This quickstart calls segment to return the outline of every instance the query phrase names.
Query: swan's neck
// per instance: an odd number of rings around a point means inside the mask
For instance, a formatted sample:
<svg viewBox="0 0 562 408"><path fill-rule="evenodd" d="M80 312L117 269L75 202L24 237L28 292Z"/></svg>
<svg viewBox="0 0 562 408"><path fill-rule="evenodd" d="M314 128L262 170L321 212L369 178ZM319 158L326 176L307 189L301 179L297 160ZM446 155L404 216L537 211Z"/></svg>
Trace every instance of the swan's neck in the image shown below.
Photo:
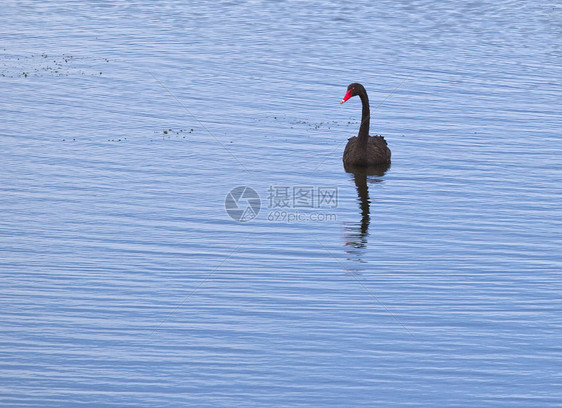
<svg viewBox="0 0 562 408"><path fill-rule="evenodd" d="M359 141L367 142L369 136L370 120L370 110L368 97L366 93L363 93L359 95L362 102L362 115L361 124L359 130L358 137Z"/></svg>

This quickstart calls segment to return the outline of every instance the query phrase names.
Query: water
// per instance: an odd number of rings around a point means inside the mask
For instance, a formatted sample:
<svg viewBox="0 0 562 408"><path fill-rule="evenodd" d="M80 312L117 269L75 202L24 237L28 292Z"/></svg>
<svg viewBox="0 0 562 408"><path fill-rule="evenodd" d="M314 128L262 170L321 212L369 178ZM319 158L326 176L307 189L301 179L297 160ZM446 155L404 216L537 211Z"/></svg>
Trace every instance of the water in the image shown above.
<svg viewBox="0 0 562 408"><path fill-rule="evenodd" d="M4 3L0 23L1 141L0 261L2 285L0 331L0 400L3 406L229 407L234 406L545 407L562 405L562 278L562 215L561 60L562 8L557 4L505 3L366 2L345 6L328 2L230 2L194 5L181 2L22 2ZM346 174L340 159L347 138L357 133L361 111L357 97L339 106L348 82L363 82L371 97L372 133L384 134L393 153L392 167L374 174ZM234 221L225 210L225 196L236 186L249 186L261 196L260 214L249 222ZM338 194L335 202L319 191Z"/></svg>

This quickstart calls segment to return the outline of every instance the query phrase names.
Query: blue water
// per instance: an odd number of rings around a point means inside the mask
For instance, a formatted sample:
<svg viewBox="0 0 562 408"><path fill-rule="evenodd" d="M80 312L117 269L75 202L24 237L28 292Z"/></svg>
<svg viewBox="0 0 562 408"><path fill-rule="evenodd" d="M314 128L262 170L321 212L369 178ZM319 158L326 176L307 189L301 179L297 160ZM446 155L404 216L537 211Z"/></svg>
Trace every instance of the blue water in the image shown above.
<svg viewBox="0 0 562 408"><path fill-rule="evenodd" d="M562 126L562 8L558 3L417 1L340 4L335 2L261 1L209 3L140 0L132 2L7 2L0 15L0 114L2 119L0 165L0 405L12 407L233 407L374 407L557 407L562 405ZM346 173L340 161L346 140L358 131L361 109L358 97L339 105L349 82L363 82L371 97L371 134L384 134L392 151L392 166L372 174ZM249 221L236 221L225 210L226 195L240 185L253 189L260 198L259 214L247 213ZM241 198L241 210L255 208Z"/></svg>

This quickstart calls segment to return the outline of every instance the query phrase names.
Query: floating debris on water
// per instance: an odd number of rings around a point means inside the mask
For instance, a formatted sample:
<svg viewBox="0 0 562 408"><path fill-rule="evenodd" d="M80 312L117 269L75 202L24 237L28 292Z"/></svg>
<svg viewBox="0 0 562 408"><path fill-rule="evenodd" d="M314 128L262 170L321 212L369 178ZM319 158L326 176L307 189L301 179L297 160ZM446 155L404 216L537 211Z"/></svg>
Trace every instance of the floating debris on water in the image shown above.
<svg viewBox="0 0 562 408"><path fill-rule="evenodd" d="M188 130L186 129L179 129L175 130L171 128L167 128L169 129L164 129L163 128L162 133L164 139L167 135L169 139L173 135L177 136L176 137L176 138L180 137L180 136L185 139L186 138L185 134L190 134L194 132L194 129L192 128Z"/></svg>
<svg viewBox="0 0 562 408"><path fill-rule="evenodd" d="M99 68L100 63L109 63L109 58L98 59L89 57L76 57L70 54L53 55L49 55L45 53L24 55L16 54L11 54L4 48L0 64L0 76L6 78L19 78L40 77L49 75L54 76L72 76L76 75L85 76L99 76L103 73Z"/></svg>

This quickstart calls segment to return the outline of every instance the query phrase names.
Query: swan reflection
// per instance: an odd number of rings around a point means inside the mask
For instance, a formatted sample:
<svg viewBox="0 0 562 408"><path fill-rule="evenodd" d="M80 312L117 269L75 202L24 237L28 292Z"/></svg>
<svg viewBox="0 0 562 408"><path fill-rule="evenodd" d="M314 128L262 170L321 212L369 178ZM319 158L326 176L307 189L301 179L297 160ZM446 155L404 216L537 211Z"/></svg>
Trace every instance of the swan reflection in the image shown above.
<svg viewBox="0 0 562 408"><path fill-rule="evenodd" d="M352 266L347 269L347 273L360 273L363 268L362 264L366 263L363 257L367 247L369 232L368 232L371 220L370 211L370 206L371 202L369 194L369 184L374 184L384 181L378 177L382 177L390 167L390 163L382 165L363 167L357 167L348 165L344 165L345 171L352 175L357 191L360 213L360 221L353 223L345 223L344 228L346 252L348 256L347 259L353 262Z"/></svg>

